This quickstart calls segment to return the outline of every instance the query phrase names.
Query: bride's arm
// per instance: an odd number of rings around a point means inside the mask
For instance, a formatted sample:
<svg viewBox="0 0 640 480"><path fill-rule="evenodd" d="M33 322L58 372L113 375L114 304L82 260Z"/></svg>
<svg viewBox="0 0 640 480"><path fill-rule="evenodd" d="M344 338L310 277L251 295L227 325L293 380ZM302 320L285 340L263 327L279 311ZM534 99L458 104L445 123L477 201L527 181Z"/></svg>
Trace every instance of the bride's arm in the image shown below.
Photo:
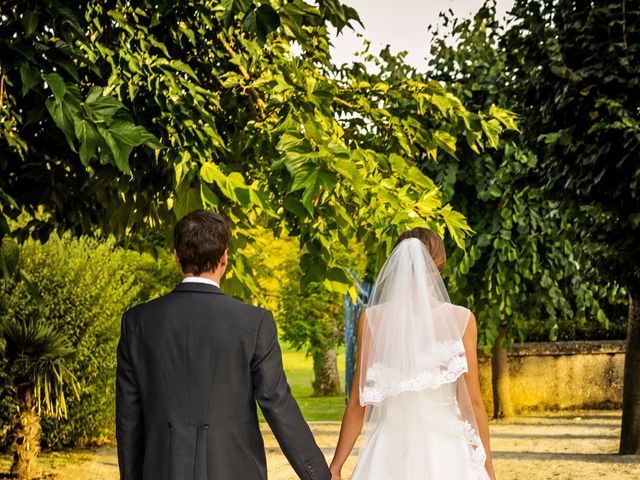
<svg viewBox="0 0 640 480"><path fill-rule="evenodd" d="M362 429L365 415L365 407L360 405L359 390L359 383L361 359L361 350L362 332L365 322L365 313L363 312L359 319L357 339L357 353L356 368L352 384L350 397L342 421L339 438L334 457L331 463L330 468L333 479L340 479L342 468L348 457Z"/></svg>
<svg viewBox="0 0 640 480"><path fill-rule="evenodd" d="M468 365L468 371L464 376L465 381L471 402L478 427L480 437L486 453L486 458L485 467L491 479L495 479L495 473L493 467L491 458L488 419L481 393L479 381L477 354L477 325L475 317L471 312L466 330L463 336L463 341L466 353Z"/></svg>

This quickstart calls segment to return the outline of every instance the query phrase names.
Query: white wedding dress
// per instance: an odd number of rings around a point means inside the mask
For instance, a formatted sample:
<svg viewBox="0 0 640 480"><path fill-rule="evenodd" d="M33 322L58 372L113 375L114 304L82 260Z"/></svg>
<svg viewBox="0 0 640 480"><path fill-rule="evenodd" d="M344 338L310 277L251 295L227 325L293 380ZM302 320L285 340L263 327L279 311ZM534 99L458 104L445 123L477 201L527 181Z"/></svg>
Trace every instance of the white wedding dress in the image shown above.
<svg viewBox="0 0 640 480"><path fill-rule="evenodd" d="M439 273L426 249L418 239L407 239L398 245L383 267L374 287L366 313L359 354L360 403L367 407L366 420L358 462L351 480L489 480L484 464L486 456L478 431L463 375L467 370L467 360L462 339L470 314L468 309L450 304Z"/></svg>

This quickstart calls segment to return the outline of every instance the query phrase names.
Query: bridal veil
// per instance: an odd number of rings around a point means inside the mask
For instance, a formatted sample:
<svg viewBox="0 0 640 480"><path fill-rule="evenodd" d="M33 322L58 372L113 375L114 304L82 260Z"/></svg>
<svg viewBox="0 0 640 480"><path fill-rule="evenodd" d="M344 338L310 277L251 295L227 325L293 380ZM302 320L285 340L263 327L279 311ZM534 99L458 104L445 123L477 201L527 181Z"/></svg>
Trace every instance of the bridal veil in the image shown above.
<svg viewBox="0 0 640 480"><path fill-rule="evenodd" d="M484 466L486 455L479 437L477 425L463 375L468 371L463 338L470 312L465 308L451 304L439 271L424 244L419 239L411 238L399 243L385 263L374 285L361 330L359 365L360 403L368 408L360 461L352 478L445 478L471 480L488 478Z"/></svg>

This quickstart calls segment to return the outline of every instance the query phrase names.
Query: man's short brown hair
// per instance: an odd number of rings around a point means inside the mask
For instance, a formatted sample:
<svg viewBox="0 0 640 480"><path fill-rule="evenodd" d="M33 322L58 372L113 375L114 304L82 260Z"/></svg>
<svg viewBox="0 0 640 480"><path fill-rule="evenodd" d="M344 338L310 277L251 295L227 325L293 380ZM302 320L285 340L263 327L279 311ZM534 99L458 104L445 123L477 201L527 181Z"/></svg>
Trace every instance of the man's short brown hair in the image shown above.
<svg viewBox="0 0 640 480"><path fill-rule="evenodd" d="M225 251L229 248L231 237L231 231L227 219L222 215L203 210L197 210L190 213L177 222L174 228L174 245L183 273L188 273L197 276L204 272L214 271L219 264Z"/></svg>

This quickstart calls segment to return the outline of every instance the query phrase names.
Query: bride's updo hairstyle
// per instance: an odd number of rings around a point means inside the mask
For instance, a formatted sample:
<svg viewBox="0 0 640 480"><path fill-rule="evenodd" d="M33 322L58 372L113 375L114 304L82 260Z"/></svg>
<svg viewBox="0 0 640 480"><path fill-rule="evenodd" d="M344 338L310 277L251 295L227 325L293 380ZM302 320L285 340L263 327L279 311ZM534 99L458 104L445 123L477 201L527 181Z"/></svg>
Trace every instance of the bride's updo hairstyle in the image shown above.
<svg viewBox="0 0 640 480"><path fill-rule="evenodd" d="M411 238L417 238L425 245L440 273L442 273L445 267L446 261L446 252L443 240L434 232L428 229L420 227L416 227L401 234L397 241L395 247L404 240Z"/></svg>

